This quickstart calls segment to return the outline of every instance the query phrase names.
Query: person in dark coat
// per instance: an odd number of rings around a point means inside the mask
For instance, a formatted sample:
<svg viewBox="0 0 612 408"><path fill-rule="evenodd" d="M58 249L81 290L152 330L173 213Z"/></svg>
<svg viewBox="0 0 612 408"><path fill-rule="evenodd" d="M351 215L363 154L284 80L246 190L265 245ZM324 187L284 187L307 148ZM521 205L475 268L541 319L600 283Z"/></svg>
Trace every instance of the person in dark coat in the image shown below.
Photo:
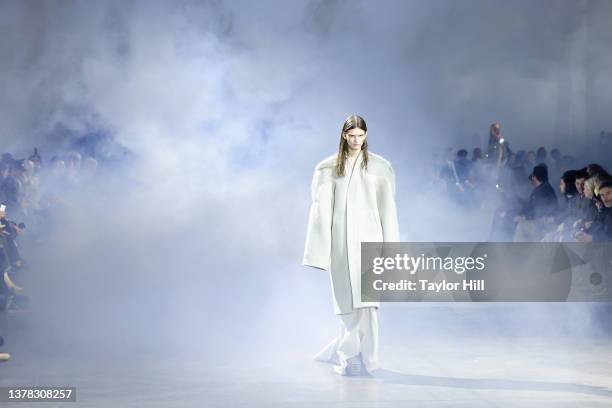
<svg viewBox="0 0 612 408"><path fill-rule="evenodd" d="M521 213L527 219L537 219L548 216L553 216L558 209L558 205L555 192L548 180L548 170L546 164L540 164L535 166L532 173L529 178L533 186L535 187L530 196Z"/></svg>
<svg viewBox="0 0 612 408"><path fill-rule="evenodd" d="M554 218L558 209L558 205L556 195L554 190L548 181L548 170L546 164L540 164L535 166L529 178L534 188L519 214L515 219L516 227L514 238L514 242L525 242L540 241L547 232L555 227Z"/></svg>
<svg viewBox="0 0 612 408"><path fill-rule="evenodd" d="M584 197L582 209L581 214L581 218L583 222L587 225L593 222L597 215L599 211L598 206L598 199L595 194L596 185L596 181L597 175L588 178L584 185L583 191Z"/></svg>
<svg viewBox="0 0 612 408"><path fill-rule="evenodd" d="M576 240L580 242L612 242L612 180L608 179L600 185L599 190L602 201L604 205L592 225L588 232L579 231L576 235Z"/></svg>
<svg viewBox="0 0 612 408"><path fill-rule="evenodd" d="M583 218L584 208L589 204L590 200L585 197L584 192L584 185L589 176L588 175L586 168L581 168L575 175L575 186L578 193L578 196L576 204L577 218Z"/></svg>
<svg viewBox="0 0 612 408"><path fill-rule="evenodd" d="M579 195L575 185L575 179L577 172L576 170L568 170L561 175L559 186L563 199L561 203L561 209L558 214L557 219L558 222L564 222L568 220L572 222L576 220L578 215L578 211L577 204Z"/></svg>
<svg viewBox="0 0 612 408"><path fill-rule="evenodd" d="M472 162L467 158L468 154L467 150L462 149L457 152L457 156L454 162L456 173L460 183L464 183L469 180L472 166Z"/></svg>
<svg viewBox="0 0 612 408"><path fill-rule="evenodd" d="M575 178L578 170L567 170L560 178L559 187L562 197L559 204L559 210L556 214L554 222L557 226L556 230L548 233L542 241L549 242L569 242L574 241L573 232L573 225L577 220L579 215L577 207L579 196L575 184Z"/></svg>

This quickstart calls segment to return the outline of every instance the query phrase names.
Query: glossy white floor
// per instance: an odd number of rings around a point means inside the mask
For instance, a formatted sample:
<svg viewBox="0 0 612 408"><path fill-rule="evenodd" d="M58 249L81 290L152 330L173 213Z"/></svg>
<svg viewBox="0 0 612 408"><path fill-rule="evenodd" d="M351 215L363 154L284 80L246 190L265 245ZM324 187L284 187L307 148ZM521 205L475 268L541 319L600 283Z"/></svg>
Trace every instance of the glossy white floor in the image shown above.
<svg viewBox="0 0 612 408"><path fill-rule="evenodd" d="M69 407L266 407L274 406L307 407L530 407L612 407L612 341L604 336L556 335L535 331L528 334L506 324L506 330L494 330L473 310L478 305L448 306L419 305L421 315L426 312L431 325L417 328L396 324L405 315L400 308L389 308L381 313L382 336L381 353L382 369L369 378L346 378L333 375L331 366L309 360L319 345L308 342L310 350L267 352L265 357L251 352L241 356L239 349L201 356L175 353L116 355L95 352L72 354L67 349L60 355L42 354L27 348L27 341L14 348L12 361L0 365L0 386L35 385L76 385L78 402L62 405ZM476 320L483 331L474 330ZM274 338L275 342L283 343L283 338ZM29 406L19 402L15 407ZM14 345L17 338L8 338Z"/></svg>

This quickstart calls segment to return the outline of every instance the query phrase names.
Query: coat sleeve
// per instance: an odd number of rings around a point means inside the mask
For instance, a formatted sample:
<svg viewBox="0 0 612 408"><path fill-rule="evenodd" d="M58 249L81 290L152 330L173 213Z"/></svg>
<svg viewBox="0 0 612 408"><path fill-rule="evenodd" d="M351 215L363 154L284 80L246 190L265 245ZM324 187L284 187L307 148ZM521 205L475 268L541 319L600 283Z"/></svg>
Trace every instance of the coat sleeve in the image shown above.
<svg viewBox="0 0 612 408"><path fill-rule="evenodd" d="M395 198L395 193L396 189L394 172L392 167L389 163L388 170L378 194L377 201L383 233L383 242L400 242L400 237Z"/></svg>
<svg viewBox="0 0 612 408"><path fill-rule="evenodd" d="M314 173L311 188L311 194L312 202L310 208L305 247L302 265L309 266L325 270L329 270L331 257L332 233L332 221L334 190L334 183L328 175L326 170L317 168Z"/></svg>

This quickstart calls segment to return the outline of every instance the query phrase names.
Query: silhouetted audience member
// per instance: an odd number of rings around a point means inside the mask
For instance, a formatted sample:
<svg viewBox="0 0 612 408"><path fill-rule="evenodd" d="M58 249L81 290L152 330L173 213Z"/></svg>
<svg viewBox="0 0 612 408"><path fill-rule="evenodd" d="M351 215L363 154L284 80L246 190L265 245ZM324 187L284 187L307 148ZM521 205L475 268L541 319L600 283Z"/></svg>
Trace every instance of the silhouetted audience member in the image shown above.
<svg viewBox="0 0 612 408"><path fill-rule="evenodd" d="M516 228L514 238L515 242L533 241L542 239L546 232L554 226L554 216L558 209L558 205L555 192L548 180L548 169L544 163L535 166L529 178L534 189L519 214L515 219L516 223Z"/></svg>
<svg viewBox="0 0 612 408"><path fill-rule="evenodd" d="M560 222L564 222L568 218L577 218L578 214L577 204L579 196L576 186L576 176L578 172L577 170L567 170L560 178L560 182L559 186L563 199L560 204L561 208L559 219Z"/></svg>
<svg viewBox="0 0 612 408"><path fill-rule="evenodd" d="M457 157L455 160L455 167L458 179L460 183L464 183L469 180L472 165L471 161L467 159L468 153L466 149L462 149L457 152Z"/></svg>
<svg viewBox="0 0 612 408"><path fill-rule="evenodd" d="M18 176L18 169L17 171L18 164L12 158L7 160L3 159L0 165L0 201L6 203L8 210L12 213L20 212L21 208L21 200L22 186Z"/></svg>
<svg viewBox="0 0 612 408"><path fill-rule="evenodd" d="M532 150L530 150L526 152L525 157L525 166L528 168L533 168L536 164L536 155L534 151Z"/></svg>
<svg viewBox="0 0 612 408"><path fill-rule="evenodd" d="M574 170L567 170L560 178L559 187L562 198L559 203L559 210L554 220L557 225L556 230L547 233L542 240L546 242L565 242L571 240L573 235L573 231L572 227L574 223L578 218L577 204L579 198L575 183L575 178L578 171Z"/></svg>
<svg viewBox="0 0 612 408"><path fill-rule="evenodd" d="M548 165L548 162L547 151L545 147L542 146L538 148L536 154L536 161L539 163L543 163Z"/></svg>
<svg viewBox="0 0 612 408"><path fill-rule="evenodd" d="M591 177L597 174L601 174L607 177L609 177L609 175L605 169L600 165L595 163L590 163L592 164L587 165L586 170L589 177Z"/></svg>

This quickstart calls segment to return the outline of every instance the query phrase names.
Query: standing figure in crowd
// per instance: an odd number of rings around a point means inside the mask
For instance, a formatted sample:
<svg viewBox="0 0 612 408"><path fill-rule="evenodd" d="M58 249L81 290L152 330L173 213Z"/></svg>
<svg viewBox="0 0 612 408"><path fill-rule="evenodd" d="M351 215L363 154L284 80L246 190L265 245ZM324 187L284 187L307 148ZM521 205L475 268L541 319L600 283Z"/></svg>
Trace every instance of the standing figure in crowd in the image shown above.
<svg viewBox="0 0 612 408"><path fill-rule="evenodd" d="M498 123L494 123L490 125L489 138L487 152L487 158L499 168L509 160L511 152L508 143L502 135L501 130L501 125Z"/></svg>
<svg viewBox="0 0 612 408"><path fill-rule="evenodd" d="M339 151L316 165L311 187L312 199L308 224L303 265L329 271L333 297L334 311L341 319L340 334L314 358L334 364L334 371L341 375L366 375L378 367L378 331L377 302L366 302L361 300L361 242L396 242L400 241L395 200L395 176L391 164L380 156L368 151L367 124L362 117L354 115L347 118L341 130Z"/></svg>
<svg viewBox="0 0 612 408"><path fill-rule="evenodd" d="M498 123L494 123L490 125L489 134L489 138L486 157L489 169L489 174L491 186L499 186L501 182L506 176L505 172L507 164L511 158L512 152L509 147L508 141L504 138L501 132L501 125Z"/></svg>

